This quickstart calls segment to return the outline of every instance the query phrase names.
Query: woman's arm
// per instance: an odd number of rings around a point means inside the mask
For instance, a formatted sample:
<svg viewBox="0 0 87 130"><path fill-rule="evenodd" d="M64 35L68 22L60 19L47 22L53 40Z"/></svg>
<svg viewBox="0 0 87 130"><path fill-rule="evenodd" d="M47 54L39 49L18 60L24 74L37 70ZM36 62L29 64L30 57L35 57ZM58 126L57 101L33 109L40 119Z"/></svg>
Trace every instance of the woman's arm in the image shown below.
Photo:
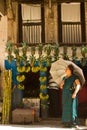
<svg viewBox="0 0 87 130"><path fill-rule="evenodd" d="M80 89L81 85L80 86L80 82L77 78L77 80L75 80L76 87L74 93L72 94L72 98L75 98L77 94Z"/></svg>

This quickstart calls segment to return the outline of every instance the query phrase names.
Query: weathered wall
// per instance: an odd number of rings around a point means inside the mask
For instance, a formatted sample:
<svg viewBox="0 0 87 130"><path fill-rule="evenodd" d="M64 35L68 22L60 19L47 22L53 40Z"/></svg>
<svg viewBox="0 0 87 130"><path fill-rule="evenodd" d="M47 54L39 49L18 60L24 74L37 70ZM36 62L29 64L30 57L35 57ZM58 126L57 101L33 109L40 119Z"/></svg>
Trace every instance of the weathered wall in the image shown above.
<svg viewBox="0 0 87 130"><path fill-rule="evenodd" d="M13 4L8 4L7 7L7 28L8 26L7 31L7 40L11 40L13 43L17 43L18 29L18 3L16 2L11 3Z"/></svg>
<svg viewBox="0 0 87 130"><path fill-rule="evenodd" d="M9 41L9 36L10 34L10 39L15 43L17 43L18 31L18 6L17 2L13 2L12 6L13 8L13 16L14 16L12 25L9 24L8 18L6 14L6 5L5 5L3 0L0 0L0 13L2 17L0 21L0 49L1 47L0 54L0 64L2 71L4 68L4 61L6 58L5 46L7 41L8 39ZM45 32L45 42L49 43L52 42L57 42L58 40L58 26L57 28L58 22L57 8L57 4L56 3L52 5L52 11L51 8L50 9L48 5L45 5ZM86 26L86 42L87 40L87 2L85 2L85 16L86 20L85 18ZM3 75L2 73L0 80L0 87L4 88L3 87ZM81 57L80 49L78 47L77 53L77 57ZM68 53L70 57L72 52L70 47L69 46ZM63 48L61 47L60 46L60 50L61 54L63 52ZM11 27L11 28L8 27L12 26ZM2 90L1 88L0 91ZM11 29L12 27L12 31ZM9 34L8 32L9 30ZM0 93L2 93L1 91Z"/></svg>
<svg viewBox="0 0 87 130"><path fill-rule="evenodd" d="M51 8L50 9L48 5L49 4L45 5L45 41L48 43L53 42L57 42L58 41L57 36L58 36L57 31L58 33L57 28L57 23L58 25L57 18L57 4L53 4Z"/></svg>
<svg viewBox="0 0 87 130"><path fill-rule="evenodd" d="M5 52L5 45L7 41L7 18L5 10L5 6L3 0L0 0L0 13L1 17L0 24L0 66L2 71L4 66ZM3 86L3 74L1 74L0 79L0 88L1 86L0 91L0 95L2 93L2 89L1 89Z"/></svg>
<svg viewBox="0 0 87 130"><path fill-rule="evenodd" d="M58 20L57 7L57 3L54 3L51 7L50 9L48 4L45 4L45 41L48 43L52 43L50 42L54 43L52 42L57 43L58 41ZM85 7L86 7L85 11L86 13L85 12L86 16L86 33L87 31L87 2L85 2ZM81 51L79 47L77 49L77 57L81 58ZM70 46L68 49L68 54L70 58L72 54L71 55L72 51ZM62 53L63 52L63 48L61 46L60 48L60 52ZM87 35L87 33L85 34ZM87 38L87 36L85 37Z"/></svg>
<svg viewBox="0 0 87 130"><path fill-rule="evenodd" d="M18 10L18 5L15 1L13 4L14 9L13 7L13 13L14 17L13 20L13 24L12 22L10 18L11 18L9 14L7 16L7 12L6 3L5 4L3 0L0 0L0 13L1 17L0 24L0 50L1 48L0 53L0 65L2 72L0 78L0 88L1 86L0 91L0 95L2 95L3 87L4 85L3 80L4 76L3 78L4 63L4 60L7 58L6 55L5 49L7 41L10 40L12 40L12 42L17 43L17 36L18 22L17 23L18 19L18 12L17 14Z"/></svg>
<svg viewBox="0 0 87 130"><path fill-rule="evenodd" d="M47 43L52 42L57 42L58 40L58 20L57 7L57 3L54 3L53 6L52 4L50 9L48 4L45 4L45 40ZM85 2L85 18L86 32L86 43L87 41L87 2Z"/></svg>
<svg viewBox="0 0 87 130"><path fill-rule="evenodd" d="M86 31L86 43L87 41L87 2L85 2L85 19Z"/></svg>

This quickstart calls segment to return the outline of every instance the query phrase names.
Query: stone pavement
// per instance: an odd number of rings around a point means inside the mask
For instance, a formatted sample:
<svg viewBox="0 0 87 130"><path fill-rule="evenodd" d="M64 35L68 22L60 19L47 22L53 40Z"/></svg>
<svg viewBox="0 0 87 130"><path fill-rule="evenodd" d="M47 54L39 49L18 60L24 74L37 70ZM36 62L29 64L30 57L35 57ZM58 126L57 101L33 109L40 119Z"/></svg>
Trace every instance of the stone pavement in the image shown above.
<svg viewBox="0 0 87 130"><path fill-rule="evenodd" d="M69 130L67 129L72 130L70 129L76 130L76 128L64 128L64 127L61 121L61 118L50 118L46 119L42 119L38 122L32 125L35 127L35 126L38 127L38 126L41 127L56 128L62 130L66 129ZM82 130L87 130L87 126L85 126L85 119L79 119L79 129L77 130L81 129Z"/></svg>
<svg viewBox="0 0 87 130"><path fill-rule="evenodd" d="M24 125L18 124L4 125L0 125L0 129L7 129L11 130L9 129L15 130L13 129L17 130L32 129L39 129L37 130L42 129L46 129L51 130L49 129L57 130L55 129L60 130L66 130L64 129L71 130L87 130L87 126L85 126L85 119L79 119L79 128L78 129L74 128L64 128L64 127L61 122L61 119L59 118L50 118L46 119L40 119L39 121L32 124L31 123L29 124L22 124Z"/></svg>

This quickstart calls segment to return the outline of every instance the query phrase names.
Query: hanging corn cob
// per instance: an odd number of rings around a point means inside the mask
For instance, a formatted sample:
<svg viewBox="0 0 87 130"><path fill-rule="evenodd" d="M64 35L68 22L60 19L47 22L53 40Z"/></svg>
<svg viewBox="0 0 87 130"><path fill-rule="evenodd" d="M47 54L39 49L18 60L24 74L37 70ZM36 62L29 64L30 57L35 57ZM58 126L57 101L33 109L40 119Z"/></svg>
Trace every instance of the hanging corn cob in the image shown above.
<svg viewBox="0 0 87 130"><path fill-rule="evenodd" d="M11 102L12 96L11 98L12 93L11 95L12 83L12 71L10 70L5 70L4 73L4 90L3 101L2 114L2 124L9 124L11 120Z"/></svg>

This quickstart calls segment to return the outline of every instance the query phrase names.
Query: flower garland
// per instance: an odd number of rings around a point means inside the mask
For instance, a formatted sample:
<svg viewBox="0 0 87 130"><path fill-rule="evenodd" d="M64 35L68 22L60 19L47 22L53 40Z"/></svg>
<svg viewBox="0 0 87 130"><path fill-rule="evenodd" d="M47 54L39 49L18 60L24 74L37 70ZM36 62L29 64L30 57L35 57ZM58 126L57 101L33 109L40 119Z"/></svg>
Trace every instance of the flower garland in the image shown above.
<svg viewBox="0 0 87 130"><path fill-rule="evenodd" d="M40 99L45 100L45 101L48 100L49 96L48 94L44 95L46 94L40 93Z"/></svg>
<svg viewBox="0 0 87 130"><path fill-rule="evenodd" d="M25 69L26 74L27 73L30 72L30 66L26 66Z"/></svg>
<svg viewBox="0 0 87 130"><path fill-rule="evenodd" d="M17 71L21 73L25 71L25 66L18 66L17 69Z"/></svg>
<svg viewBox="0 0 87 130"><path fill-rule="evenodd" d="M46 89L46 85L41 85L40 88L42 90Z"/></svg>
<svg viewBox="0 0 87 130"><path fill-rule="evenodd" d="M25 79L25 75L23 74L24 72L27 73L31 71L34 73L37 73L40 69L40 67L38 66L30 66L26 65L28 66L17 66L18 76L17 74L16 78L18 82L18 88L23 90L24 88L23 82Z"/></svg>
<svg viewBox="0 0 87 130"><path fill-rule="evenodd" d="M37 73L39 71L39 67L37 66L34 67L34 65L31 69L32 72Z"/></svg>
<svg viewBox="0 0 87 130"><path fill-rule="evenodd" d="M24 71L26 73L27 73L31 71L34 73L38 73L36 72L40 71L40 75L39 79L40 83L40 92L39 96L42 103L41 104L42 107L46 108L48 105L47 106L47 102L49 98L49 96L47 90L47 75L46 77L47 70L46 63L43 63L39 66L38 62L36 61L34 65L32 67L31 65L27 66L19 66L17 67L18 75L16 77L17 81L19 82L18 87L19 89L23 90L24 88L23 82L25 79Z"/></svg>
<svg viewBox="0 0 87 130"><path fill-rule="evenodd" d="M40 71L45 72L47 71L47 67L45 67L41 66L40 69Z"/></svg>
<svg viewBox="0 0 87 130"><path fill-rule="evenodd" d="M44 109L48 107L48 102L49 96L47 92L47 84L46 86L47 82L47 76L46 78L47 67L45 66L41 66L40 69L40 75L39 79L40 83L40 94L39 95L41 102L42 109L43 107Z"/></svg>
<svg viewBox="0 0 87 130"><path fill-rule="evenodd" d="M47 78L45 77L40 77L39 80L41 82L46 82Z"/></svg>
<svg viewBox="0 0 87 130"><path fill-rule="evenodd" d="M23 75L17 75L16 79L17 79L18 82L23 82L25 80L25 76Z"/></svg>
<svg viewBox="0 0 87 130"><path fill-rule="evenodd" d="M22 84L18 84L18 88L22 90L24 90L24 85Z"/></svg>
<svg viewBox="0 0 87 130"><path fill-rule="evenodd" d="M25 75L23 74L22 73L26 71L26 67L24 66L19 66L17 67L18 75L17 74L16 78L18 82L18 87L17 85L18 89L24 90L24 87L23 82L25 79Z"/></svg>
<svg viewBox="0 0 87 130"><path fill-rule="evenodd" d="M30 66L18 66L17 69L18 72L21 73L26 72L26 73L30 72Z"/></svg>

